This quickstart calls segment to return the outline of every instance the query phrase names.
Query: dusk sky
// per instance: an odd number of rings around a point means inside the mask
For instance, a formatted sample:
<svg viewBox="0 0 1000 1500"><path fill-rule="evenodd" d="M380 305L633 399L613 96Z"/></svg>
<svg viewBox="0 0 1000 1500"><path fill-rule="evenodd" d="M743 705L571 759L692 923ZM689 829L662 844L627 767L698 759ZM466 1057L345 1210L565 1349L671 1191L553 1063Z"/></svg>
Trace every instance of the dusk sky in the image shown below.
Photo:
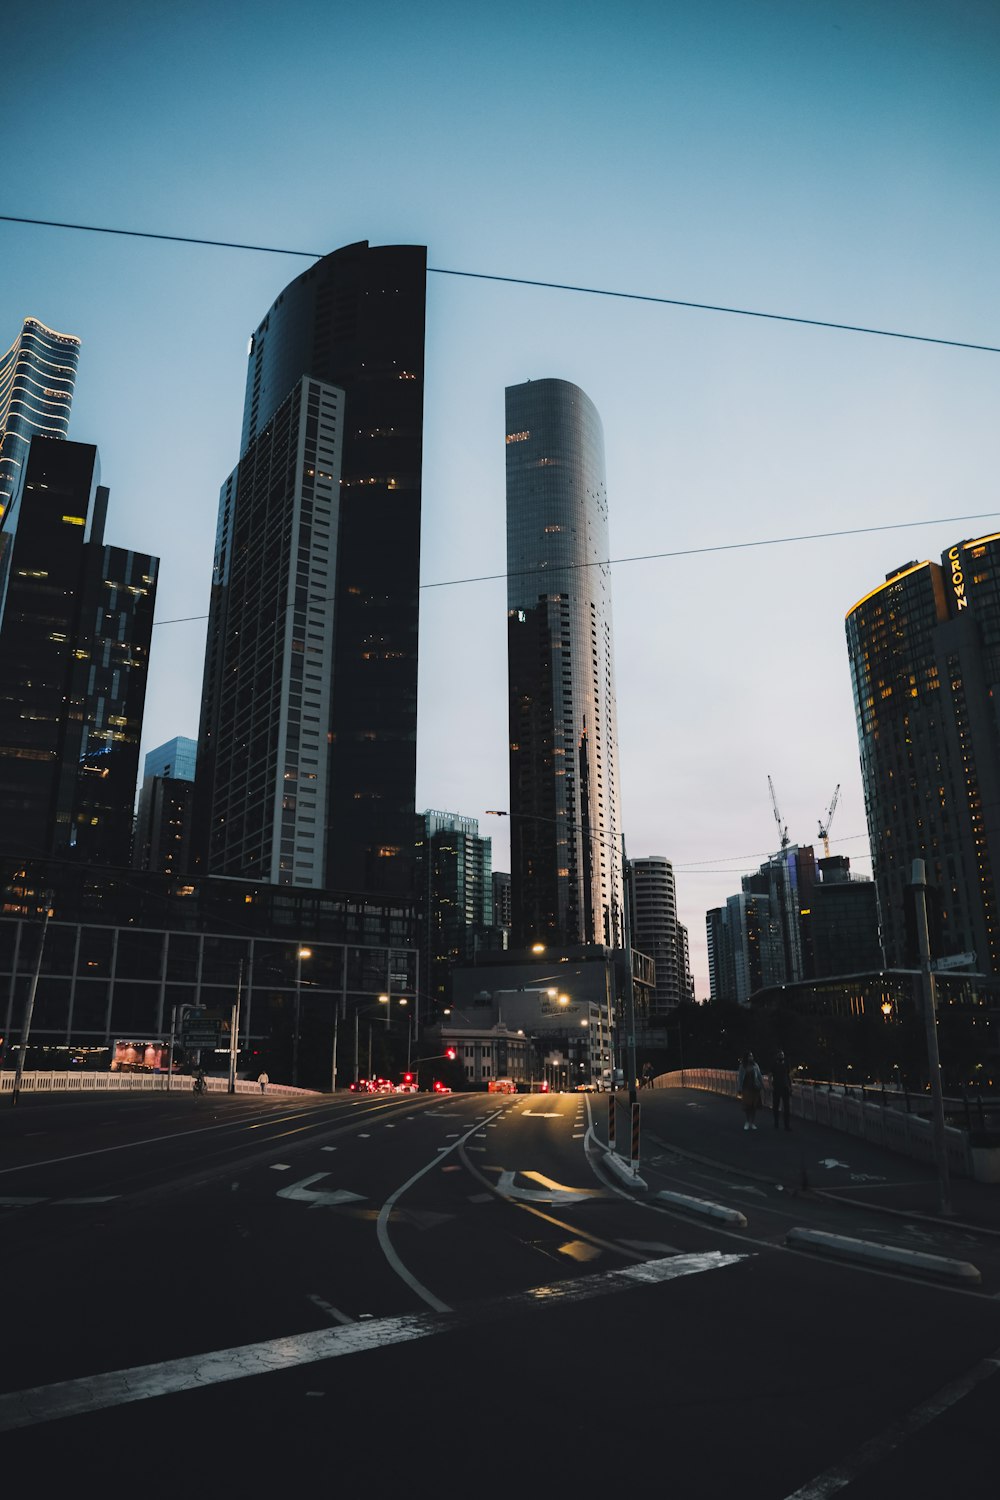
<svg viewBox="0 0 1000 1500"><path fill-rule="evenodd" d="M175 0L166 4L11 0L2 32L2 214L326 252L353 241L427 244L430 267L574 284L1000 346L996 290L1000 252L1000 12L992 0L752 0L454 3ZM811 844L837 784L842 785L830 846L871 873L844 630L844 613L896 566L999 528L1000 354L681 308L430 274L428 298L417 805L477 816L493 841L494 868L509 869L505 826L484 810L508 807L505 582L460 582L505 571L504 386L560 376L586 390L604 420L612 559L682 553L613 567L622 812L629 853L673 860L699 998L708 993L705 918L778 844L766 777L771 774L792 841ZM219 486L237 462L248 336L304 259L0 223L0 350L29 315L83 340L70 437L97 444L112 499L106 539L162 557L143 750L196 731ZM736 546L834 530L855 535L756 547Z"/></svg>

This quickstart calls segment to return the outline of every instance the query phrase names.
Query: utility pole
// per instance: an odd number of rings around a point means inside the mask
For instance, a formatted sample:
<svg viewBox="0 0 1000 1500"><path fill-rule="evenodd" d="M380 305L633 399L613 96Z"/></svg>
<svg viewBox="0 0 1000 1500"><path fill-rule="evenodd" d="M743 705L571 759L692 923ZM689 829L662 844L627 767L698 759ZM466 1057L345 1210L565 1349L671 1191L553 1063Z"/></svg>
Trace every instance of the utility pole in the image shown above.
<svg viewBox="0 0 1000 1500"><path fill-rule="evenodd" d="M925 862L921 859L915 859L912 864L911 882L915 891L916 922L919 948L921 985L931 1086L934 1151L938 1170L941 1215L949 1218L952 1214L949 1173L945 1133L944 1106L938 1043L936 1009L935 976L930 966L929 938L926 902L926 885Z"/></svg>
<svg viewBox="0 0 1000 1500"><path fill-rule="evenodd" d="M52 913L50 905L51 895L46 893L46 907L40 937L37 958L27 999L19 1049L12 1092L12 1106L17 1104L20 1092L25 1059L29 1041L35 1000L42 964L45 940L49 919Z"/></svg>

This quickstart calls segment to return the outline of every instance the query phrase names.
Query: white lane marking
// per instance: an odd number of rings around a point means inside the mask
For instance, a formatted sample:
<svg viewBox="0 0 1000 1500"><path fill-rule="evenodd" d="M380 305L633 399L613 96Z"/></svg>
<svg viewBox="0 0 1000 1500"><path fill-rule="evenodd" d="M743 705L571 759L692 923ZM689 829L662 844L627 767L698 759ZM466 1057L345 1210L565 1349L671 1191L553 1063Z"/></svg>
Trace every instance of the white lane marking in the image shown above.
<svg viewBox="0 0 1000 1500"><path fill-rule="evenodd" d="M367 1132L363 1132L359 1134L359 1139L369 1139L371 1134Z"/></svg>
<svg viewBox="0 0 1000 1500"><path fill-rule="evenodd" d="M0 1197L0 1207L17 1207L30 1206L47 1201L44 1197L31 1197L23 1196L19 1197L11 1196Z"/></svg>
<svg viewBox="0 0 1000 1500"><path fill-rule="evenodd" d="M71 1197L54 1200L54 1206L66 1205L79 1206L108 1203L116 1200L121 1195L114 1195L83 1197Z"/></svg>
<svg viewBox="0 0 1000 1500"><path fill-rule="evenodd" d="M517 1174L513 1171L501 1171L497 1189L503 1196L513 1199L537 1203L564 1204L579 1202L598 1195L597 1190L567 1188L536 1172L525 1172L521 1174L542 1184L542 1188L520 1188L514 1186L514 1179Z"/></svg>
<svg viewBox="0 0 1000 1500"><path fill-rule="evenodd" d="M437 1166L442 1156L458 1149L475 1133L477 1127L473 1124L467 1132L450 1146L439 1147L435 1156L390 1195L380 1210L376 1226L378 1241L390 1266L396 1273L421 1299L437 1312L450 1312L450 1308L425 1287L406 1267L392 1245L388 1228L391 1215L395 1204L406 1191L421 1178Z"/></svg>
<svg viewBox="0 0 1000 1500"><path fill-rule="evenodd" d="M526 1109L522 1112L524 1116L532 1116L542 1118L562 1118L559 1111L549 1112Z"/></svg>
<svg viewBox="0 0 1000 1500"><path fill-rule="evenodd" d="M271 1164L270 1169L277 1171L283 1171L290 1170L290 1164L282 1164Z"/></svg>
<svg viewBox="0 0 1000 1500"><path fill-rule="evenodd" d="M44 1159L36 1162L26 1162L19 1165L0 1169L0 1176L47 1166L77 1161L85 1158L148 1145L156 1145L198 1134L247 1128L244 1122L237 1120L216 1125L199 1127L191 1130L175 1132L161 1136L128 1141L114 1146L106 1146L55 1158ZM261 1123L265 1125L276 1123L273 1116ZM100 1123L106 1124L119 1123L108 1120ZM259 1126L249 1126L255 1129Z"/></svg>
<svg viewBox="0 0 1000 1500"><path fill-rule="evenodd" d="M379 1349L509 1317L514 1311L577 1303L646 1285L653 1285L735 1264L750 1258L740 1253L710 1252L657 1260L546 1285L470 1307L457 1314L447 1309L376 1320L369 1319L334 1329L326 1329L9 1393L0 1394L0 1433L170 1394L308 1365L323 1360Z"/></svg>
<svg viewBox="0 0 1000 1500"><path fill-rule="evenodd" d="M308 1201L313 1208L334 1206L353 1201L363 1201L363 1196L346 1190L336 1189L331 1191L323 1190L311 1190L310 1185L325 1178L329 1174L321 1172L309 1176L278 1191L277 1196L296 1201Z"/></svg>
<svg viewBox="0 0 1000 1500"><path fill-rule="evenodd" d="M823 1500L850 1484L867 1469L882 1461L906 1440L959 1402L979 1384L995 1375L1000 1368L1000 1349L973 1367L964 1375L944 1387L860 1447L845 1459L811 1480L787 1497L786 1500Z"/></svg>
<svg viewBox="0 0 1000 1500"><path fill-rule="evenodd" d="M345 1314L316 1294L307 1294L307 1299L322 1310L335 1322L342 1325L350 1324L354 1321L349 1315Z"/></svg>
<svg viewBox="0 0 1000 1500"><path fill-rule="evenodd" d="M320 1149L325 1152L334 1152L337 1148L334 1146L325 1146Z"/></svg>

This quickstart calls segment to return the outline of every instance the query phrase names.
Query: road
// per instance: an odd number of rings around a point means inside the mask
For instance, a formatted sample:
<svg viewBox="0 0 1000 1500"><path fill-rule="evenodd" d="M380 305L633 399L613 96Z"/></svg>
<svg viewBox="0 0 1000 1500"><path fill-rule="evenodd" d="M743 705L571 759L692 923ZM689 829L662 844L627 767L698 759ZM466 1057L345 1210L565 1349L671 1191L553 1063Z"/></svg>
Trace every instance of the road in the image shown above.
<svg viewBox="0 0 1000 1500"><path fill-rule="evenodd" d="M880 1171L847 1171L856 1145L813 1128L781 1140L788 1170L776 1170L771 1132L737 1137L731 1102L679 1091L645 1098L640 1188L607 1162L605 1098L591 1095L262 1098L214 1096L27 1097L0 1112L0 1231L4 1248L0 1473L30 1481L33 1495L62 1495L76 1474L140 1477L145 1494L206 1493L217 1485L345 1483L430 1489L475 1484L487 1494L521 1484L668 1483L674 1496L814 1497L939 1496L946 1487L990 1494L995 1484L993 1429L1000 1386L1000 1237L981 1225L882 1211L864 1192L905 1199L914 1166L879 1156ZM933 1253L978 1268L974 1283L839 1262L786 1244L795 1226ZM743 1214L745 1227L680 1208L663 1194L685 1194ZM855 1178L849 1203L802 1186L815 1175Z"/></svg>

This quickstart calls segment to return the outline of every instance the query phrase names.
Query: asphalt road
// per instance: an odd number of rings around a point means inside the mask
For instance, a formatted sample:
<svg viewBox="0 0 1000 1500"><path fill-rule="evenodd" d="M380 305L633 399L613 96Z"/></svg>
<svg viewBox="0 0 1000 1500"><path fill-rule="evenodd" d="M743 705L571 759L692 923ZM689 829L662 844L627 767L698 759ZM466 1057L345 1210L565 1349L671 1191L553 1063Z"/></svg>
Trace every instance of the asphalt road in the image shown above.
<svg viewBox="0 0 1000 1500"><path fill-rule="evenodd" d="M3 1265L0 1473L42 1497L128 1478L150 1496L276 1484L476 1489L487 1496L556 1481L584 1492L621 1481L668 1485L674 1496L787 1497L986 1494L996 1489L995 1416L1000 1388L1000 1241L987 1224L944 1224L905 1208L922 1175L909 1163L863 1157L830 1133L741 1134L729 1101L681 1092L644 1098L641 1187L607 1163L605 1098L586 1095L280 1099L218 1096L31 1098L0 1110L0 1231ZM972 1284L837 1261L786 1245L796 1225L975 1263L981 1278ZM745 1228L675 1207L676 1192L741 1211Z"/></svg>

